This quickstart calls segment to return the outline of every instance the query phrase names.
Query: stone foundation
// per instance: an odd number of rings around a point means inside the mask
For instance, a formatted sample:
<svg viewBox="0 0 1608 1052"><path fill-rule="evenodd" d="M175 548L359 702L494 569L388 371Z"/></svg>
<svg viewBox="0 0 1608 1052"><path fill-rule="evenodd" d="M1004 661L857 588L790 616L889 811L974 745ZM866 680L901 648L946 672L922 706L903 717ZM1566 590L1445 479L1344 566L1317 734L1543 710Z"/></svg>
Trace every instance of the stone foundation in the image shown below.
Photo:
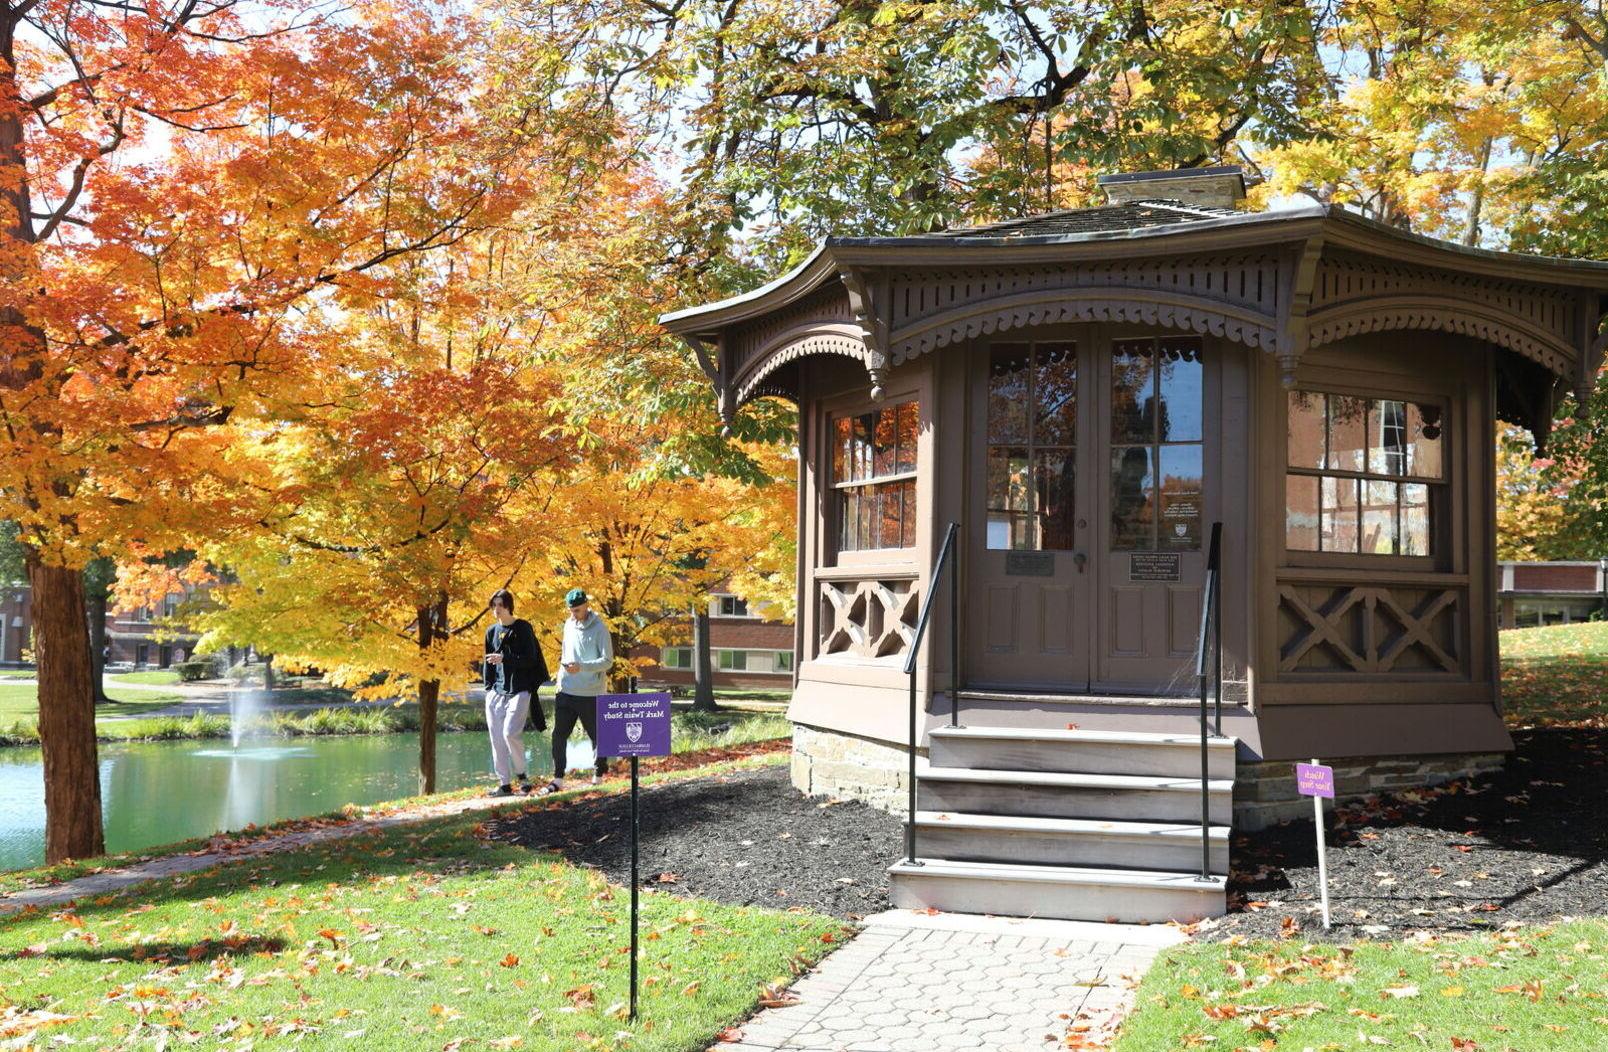
<svg viewBox="0 0 1608 1052"><path fill-rule="evenodd" d="M1336 804L1368 796L1440 784L1501 769L1505 759L1504 753L1462 753L1421 756L1367 757L1324 759L1325 764L1335 769ZM1292 761L1238 762L1234 792L1233 821L1236 830L1255 831L1288 819L1311 818L1311 799L1297 794Z"/></svg>
<svg viewBox="0 0 1608 1052"><path fill-rule="evenodd" d="M792 786L807 795L860 800L883 811L903 814L908 804L908 755L905 749L880 741L795 723L793 730L791 772Z"/></svg>

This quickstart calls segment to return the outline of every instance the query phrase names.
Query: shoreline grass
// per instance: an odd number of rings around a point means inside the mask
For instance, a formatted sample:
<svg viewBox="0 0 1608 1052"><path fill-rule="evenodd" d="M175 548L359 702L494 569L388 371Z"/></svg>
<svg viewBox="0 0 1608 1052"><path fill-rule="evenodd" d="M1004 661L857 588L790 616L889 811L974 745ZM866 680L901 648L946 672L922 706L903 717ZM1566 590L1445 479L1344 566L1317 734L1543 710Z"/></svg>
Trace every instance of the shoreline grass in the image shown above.
<svg viewBox="0 0 1608 1052"><path fill-rule="evenodd" d="M416 707L376 705L333 707L301 711L270 711L247 726L252 735L284 738L417 732L420 724ZM713 713L676 711L672 724L674 748L679 751L784 737L792 731L783 713L762 711L718 711ZM228 716L199 712L192 715L98 721L97 740L105 742L220 739L231 737L231 724ZM438 711L437 729L445 732L486 730L484 711L478 704L442 705ZM22 719L0 727L0 746L37 746L38 740L37 721Z"/></svg>

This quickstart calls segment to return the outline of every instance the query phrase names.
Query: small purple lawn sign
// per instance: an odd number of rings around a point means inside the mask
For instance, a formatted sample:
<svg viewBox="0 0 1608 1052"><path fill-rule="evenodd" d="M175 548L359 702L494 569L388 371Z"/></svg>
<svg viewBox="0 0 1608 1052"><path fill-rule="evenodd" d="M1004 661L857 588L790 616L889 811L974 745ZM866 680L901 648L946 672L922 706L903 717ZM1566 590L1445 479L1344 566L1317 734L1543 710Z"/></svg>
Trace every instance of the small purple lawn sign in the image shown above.
<svg viewBox="0 0 1608 1052"><path fill-rule="evenodd" d="M629 757L631 774L631 821L629 1019L637 1018L639 958L639 883L638 875L640 830L639 813L639 758L643 756L662 756L671 754L671 698L667 692L600 695L597 700L597 755L605 757Z"/></svg>
<svg viewBox="0 0 1608 1052"><path fill-rule="evenodd" d="M1335 797L1333 768L1326 765L1297 763L1295 769L1298 794L1331 799Z"/></svg>
<svg viewBox="0 0 1608 1052"><path fill-rule="evenodd" d="M1326 930L1331 927L1327 877L1325 831L1322 804L1322 799L1335 797L1334 772L1332 767L1319 764L1315 758L1311 764L1300 763L1294 764L1298 794L1312 797L1313 801L1323 925Z"/></svg>

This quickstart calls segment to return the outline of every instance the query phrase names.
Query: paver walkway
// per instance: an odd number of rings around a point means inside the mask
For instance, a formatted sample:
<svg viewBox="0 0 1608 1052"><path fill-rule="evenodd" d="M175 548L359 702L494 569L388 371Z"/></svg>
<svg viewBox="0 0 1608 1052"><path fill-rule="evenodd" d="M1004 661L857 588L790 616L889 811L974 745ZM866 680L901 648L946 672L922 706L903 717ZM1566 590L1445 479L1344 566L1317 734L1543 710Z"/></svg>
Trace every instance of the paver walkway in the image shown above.
<svg viewBox="0 0 1608 1052"><path fill-rule="evenodd" d="M1173 927L1030 920L950 914L932 914L894 910L866 919L864 931L789 988L800 1003L762 1011L711 1052L1021 1052L1102 1047L1132 1003L1133 988L1159 951L1186 938Z"/></svg>

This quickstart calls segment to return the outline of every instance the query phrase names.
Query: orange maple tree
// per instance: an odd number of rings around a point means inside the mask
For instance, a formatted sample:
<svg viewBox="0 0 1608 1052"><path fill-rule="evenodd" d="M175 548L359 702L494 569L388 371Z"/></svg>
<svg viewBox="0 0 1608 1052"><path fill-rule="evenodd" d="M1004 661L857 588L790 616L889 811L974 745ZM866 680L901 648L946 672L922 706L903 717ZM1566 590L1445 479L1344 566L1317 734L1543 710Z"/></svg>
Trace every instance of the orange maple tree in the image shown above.
<svg viewBox="0 0 1608 1052"><path fill-rule="evenodd" d="M401 0L328 9L304 3L183 0L136 5L92 0L5 0L0 6L0 516L18 521L33 590L46 792L46 859L89 856L103 849L87 636L79 565L132 539L158 551L241 526L257 509L211 471L239 441L271 441L272 423L316 407L320 378L339 368L345 349L327 319L385 292L400 260L452 245L510 214L524 192L520 181L541 138L482 92L489 55L475 22Z"/></svg>

